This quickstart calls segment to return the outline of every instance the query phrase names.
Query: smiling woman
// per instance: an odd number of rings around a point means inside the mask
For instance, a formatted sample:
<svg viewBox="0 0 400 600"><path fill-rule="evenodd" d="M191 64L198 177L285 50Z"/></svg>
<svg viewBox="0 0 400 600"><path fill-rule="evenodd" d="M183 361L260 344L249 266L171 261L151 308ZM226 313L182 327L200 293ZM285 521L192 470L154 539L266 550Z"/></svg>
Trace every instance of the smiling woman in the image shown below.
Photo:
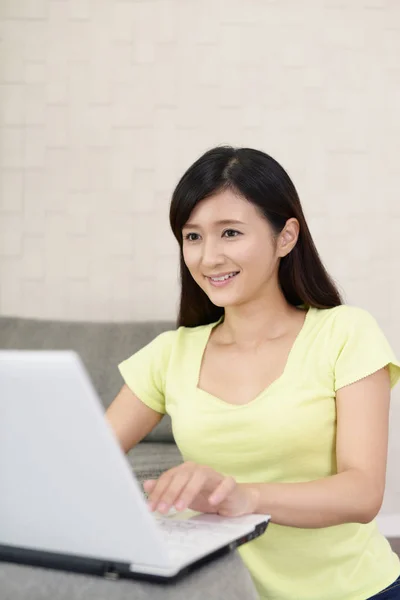
<svg viewBox="0 0 400 600"><path fill-rule="evenodd" d="M250 513L272 514L272 520L265 535L241 547L240 553L254 580L261 599L292 600L366 600L390 586L400 574L400 561L378 529L374 519L383 500L386 467L390 390L400 378L400 366L377 322L365 309L344 305L335 285L323 265L310 234L295 187L284 169L271 157L261 151L245 148L218 147L205 153L185 173L173 193L169 221L180 248L181 292L177 329L163 333L119 366L127 388L109 409L108 417L126 451L128 439L138 441L166 411L171 417L175 440L185 462L146 484L151 509L166 511L172 506L234 516Z"/></svg>
<svg viewBox="0 0 400 600"><path fill-rule="evenodd" d="M192 218L198 223L187 223L182 227L183 235L182 249L184 269L188 269L192 278L204 292L213 304L225 308L250 299L254 302L256 298L265 295L267 287L272 288L273 283L272 278L279 259L275 256L274 232L269 223L263 216L258 207L228 187L199 202L192 211ZM286 222L286 234L292 243L297 239L298 223L294 218ZM219 219L219 215L232 215L231 219ZM214 287L224 289L223 293L213 292Z"/></svg>
<svg viewBox="0 0 400 600"><path fill-rule="evenodd" d="M223 315L228 293L234 304L237 299L254 299L254 293L263 295L268 287L275 290L279 279L280 303L293 306L306 304L321 308L330 308L342 304L339 292L324 267L316 249L306 222L297 192L287 173L277 161L259 150L243 148L218 147L207 152L188 169L179 182L173 194L170 210L170 225L181 248L180 266L182 289L178 325L193 326L214 322ZM213 286L210 277L219 277L233 272L241 274L232 284ZM223 287L224 295L207 296L212 287Z"/></svg>

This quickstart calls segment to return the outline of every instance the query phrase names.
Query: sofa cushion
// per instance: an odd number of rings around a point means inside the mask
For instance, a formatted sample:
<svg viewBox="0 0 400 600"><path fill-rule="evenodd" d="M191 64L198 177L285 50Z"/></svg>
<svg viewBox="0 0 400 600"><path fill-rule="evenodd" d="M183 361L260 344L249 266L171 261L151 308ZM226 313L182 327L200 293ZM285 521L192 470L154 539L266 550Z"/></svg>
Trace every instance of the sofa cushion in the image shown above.
<svg viewBox="0 0 400 600"><path fill-rule="evenodd" d="M227 598L231 600L257 600L258 596L249 572L240 557L239 553L235 551L210 562L174 583L166 584L130 580L110 581L102 578L35 567L22 566L8 563L0 563L0 596L2 600L171 600L219 600Z"/></svg>
<svg viewBox="0 0 400 600"><path fill-rule="evenodd" d="M74 350L80 355L105 408L111 403L124 383L118 369L118 364L133 354L162 332L176 327L170 322L97 323L93 322L70 322L30 319L14 317L0 317L0 349L53 350ZM146 437L144 441L163 442L173 442L170 417L166 414L155 429Z"/></svg>

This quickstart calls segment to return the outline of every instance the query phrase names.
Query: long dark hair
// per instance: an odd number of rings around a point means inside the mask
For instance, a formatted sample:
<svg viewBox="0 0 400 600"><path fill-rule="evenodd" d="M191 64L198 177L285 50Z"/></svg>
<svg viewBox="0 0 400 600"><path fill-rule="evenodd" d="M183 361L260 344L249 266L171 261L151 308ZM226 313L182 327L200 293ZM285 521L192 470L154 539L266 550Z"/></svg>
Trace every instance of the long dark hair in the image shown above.
<svg viewBox="0 0 400 600"><path fill-rule="evenodd" d="M181 288L180 306L177 322L178 326L193 327L215 322L224 314L224 308L214 305L192 277L183 259L182 244L182 229L196 205L206 198L224 189L229 188L257 206L270 224L275 235L281 232L289 218L296 218L300 226L299 236L296 245L290 253L281 259L278 273L279 283L287 301L294 306L304 305L308 307L329 308L342 304L341 296L334 282L327 272L320 258L305 219L299 197L294 185L286 172L278 162L264 152L249 148L234 148L227 145L211 149L201 156L183 175L173 193L170 209L170 225L180 247L180 266Z"/></svg>

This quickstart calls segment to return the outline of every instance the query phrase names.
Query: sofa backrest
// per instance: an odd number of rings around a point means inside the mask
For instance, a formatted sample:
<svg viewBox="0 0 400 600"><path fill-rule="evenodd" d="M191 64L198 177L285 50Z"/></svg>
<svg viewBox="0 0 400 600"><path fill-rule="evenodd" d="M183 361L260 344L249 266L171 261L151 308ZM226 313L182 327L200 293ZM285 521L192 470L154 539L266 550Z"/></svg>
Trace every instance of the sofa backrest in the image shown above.
<svg viewBox="0 0 400 600"><path fill-rule="evenodd" d="M52 321L11 317L0 317L0 349L49 350L74 350L80 355L105 408L112 402L124 383L118 369L118 364L151 341L161 332L176 328L172 322L105 323ZM166 414L159 424L144 440L154 442L173 442L170 417Z"/></svg>

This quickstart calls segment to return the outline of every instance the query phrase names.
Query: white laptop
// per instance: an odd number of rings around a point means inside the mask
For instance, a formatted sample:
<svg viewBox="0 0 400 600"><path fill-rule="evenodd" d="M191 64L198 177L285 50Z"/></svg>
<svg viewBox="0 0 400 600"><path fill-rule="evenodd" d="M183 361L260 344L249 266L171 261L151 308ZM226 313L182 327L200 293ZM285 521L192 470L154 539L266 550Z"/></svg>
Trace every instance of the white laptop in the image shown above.
<svg viewBox="0 0 400 600"><path fill-rule="evenodd" d="M0 560L100 575L110 578L129 577L160 581L173 579L210 560L264 533L270 519L269 515L247 515L243 517L229 518L189 511L173 516L164 516L150 511L143 491L105 418L102 405L79 356L71 351L15 351L0 351Z"/></svg>

